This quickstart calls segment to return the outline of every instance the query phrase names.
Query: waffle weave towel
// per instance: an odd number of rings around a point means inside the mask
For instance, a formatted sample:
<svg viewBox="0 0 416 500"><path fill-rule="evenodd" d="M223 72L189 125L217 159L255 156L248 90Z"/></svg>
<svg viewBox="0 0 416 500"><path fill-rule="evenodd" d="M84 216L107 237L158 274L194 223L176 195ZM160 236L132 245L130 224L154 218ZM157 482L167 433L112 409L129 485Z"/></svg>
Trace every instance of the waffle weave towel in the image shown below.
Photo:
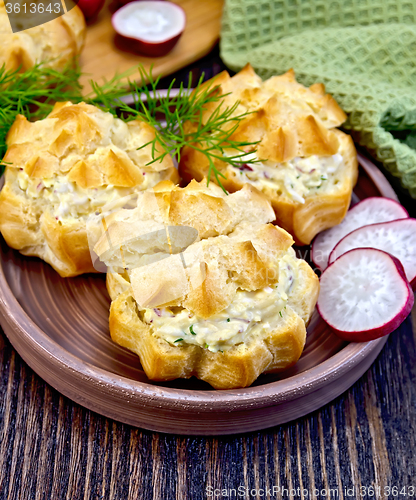
<svg viewBox="0 0 416 500"><path fill-rule="evenodd" d="M416 1L401 0L225 0L221 41L221 55L225 63L233 70L239 70L249 61L263 79L294 68L298 81L308 86L316 82L322 82L348 115L348 119L344 126L351 134L356 142L367 149L372 156L383 164L390 173L399 178L403 187L416 199Z"/></svg>

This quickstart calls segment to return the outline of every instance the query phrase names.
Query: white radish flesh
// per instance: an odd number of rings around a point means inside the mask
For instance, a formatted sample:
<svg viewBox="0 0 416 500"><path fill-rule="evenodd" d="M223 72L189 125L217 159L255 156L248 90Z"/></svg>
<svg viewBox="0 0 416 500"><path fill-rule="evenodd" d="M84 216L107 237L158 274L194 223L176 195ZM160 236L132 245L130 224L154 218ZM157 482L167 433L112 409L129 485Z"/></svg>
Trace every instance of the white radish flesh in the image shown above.
<svg viewBox="0 0 416 500"><path fill-rule="evenodd" d="M393 200L387 198L375 197L371 197L360 202L348 211L345 218L340 224L329 229L319 234L315 239L312 246L312 261L323 271L328 265L329 255L337 243L345 236L356 229L366 225L396 220L408 217L408 213L400 204Z"/></svg>
<svg viewBox="0 0 416 500"><path fill-rule="evenodd" d="M351 250L338 259L323 272L320 281L321 287L317 305L318 310L324 320L336 331L337 335L346 340L353 341L366 341L375 339L390 333L397 328L410 312L414 302L414 297L400 261L385 252L370 248Z"/></svg>
<svg viewBox="0 0 416 500"><path fill-rule="evenodd" d="M409 218L400 220L365 226L350 233L346 236L338 243L330 254L329 263L333 262L339 257L350 250L358 248L365 248L369 247L385 251L399 259L403 266L408 280L414 288L416 284L416 219Z"/></svg>

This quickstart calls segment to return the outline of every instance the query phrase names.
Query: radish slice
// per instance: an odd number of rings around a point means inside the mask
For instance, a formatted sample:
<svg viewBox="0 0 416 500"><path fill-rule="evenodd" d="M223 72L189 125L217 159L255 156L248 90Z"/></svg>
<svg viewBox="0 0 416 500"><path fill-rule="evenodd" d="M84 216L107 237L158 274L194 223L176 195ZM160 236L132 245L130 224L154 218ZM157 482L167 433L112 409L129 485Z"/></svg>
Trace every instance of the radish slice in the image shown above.
<svg viewBox="0 0 416 500"><path fill-rule="evenodd" d="M319 312L328 325L336 331L337 335L346 340L357 342L372 340L390 333L398 327L411 311L414 301L414 296L405 275L403 267L398 259L382 251L370 248L351 250L339 258L322 273L320 281L321 286L317 306Z"/></svg>
<svg viewBox="0 0 416 500"><path fill-rule="evenodd" d="M177 42L185 28L186 19L184 10L174 3L163 1L152 0L150 1L139 1L131 2L118 10L112 17L112 25L115 30L128 44L129 49L135 50L149 56L162 56L169 52Z"/></svg>
<svg viewBox="0 0 416 500"><path fill-rule="evenodd" d="M387 198L371 197L360 202L348 211L345 218L340 224L329 229L319 234L315 239L312 246L312 259L316 266L323 271L328 265L329 255L337 243L345 236L356 229L366 225L408 218L408 213L400 204L393 200Z"/></svg>
<svg viewBox="0 0 416 500"><path fill-rule="evenodd" d="M385 251L399 259L403 266L408 280L411 283L412 287L416 287L416 219L409 218L400 220L365 226L354 231L343 238L334 248L330 255L329 262L330 264L342 255L352 249L369 247Z"/></svg>

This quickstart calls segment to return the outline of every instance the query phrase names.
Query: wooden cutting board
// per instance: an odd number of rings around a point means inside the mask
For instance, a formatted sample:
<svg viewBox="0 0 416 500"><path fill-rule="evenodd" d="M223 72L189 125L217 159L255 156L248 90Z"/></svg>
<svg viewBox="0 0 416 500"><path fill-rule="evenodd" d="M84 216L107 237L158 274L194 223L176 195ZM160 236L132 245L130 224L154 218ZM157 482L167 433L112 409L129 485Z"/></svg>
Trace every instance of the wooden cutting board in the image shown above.
<svg viewBox="0 0 416 500"><path fill-rule="evenodd" d="M111 24L112 3L107 2L96 21L88 26L86 45L81 58L82 69L86 74L81 80L86 92L90 88L88 81L92 79L100 82L104 78L109 79L113 77L115 73L121 73L140 64L148 71L153 64L153 76L168 75L208 54L219 39L222 11L224 0L172 0L186 11L186 28L178 43L170 53L163 57L151 58L122 50L116 46L115 33ZM136 70L134 74L139 80L139 74Z"/></svg>

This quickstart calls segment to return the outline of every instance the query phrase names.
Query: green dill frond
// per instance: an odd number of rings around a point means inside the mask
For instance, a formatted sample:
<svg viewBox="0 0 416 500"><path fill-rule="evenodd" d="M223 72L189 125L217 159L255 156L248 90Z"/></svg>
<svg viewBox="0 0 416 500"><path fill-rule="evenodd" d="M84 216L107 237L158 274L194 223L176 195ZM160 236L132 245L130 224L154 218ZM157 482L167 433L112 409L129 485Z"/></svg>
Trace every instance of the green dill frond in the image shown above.
<svg viewBox="0 0 416 500"><path fill-rule="evenodd" d="M148 85L131 84L135 103L131 105L119 101L119 110L131 120L136 119L144 120L156 129L155 138L150 143L144 144L142 148L152 144L154 154L157 150L157 144L162 144L163 153L153 155L153 159L149 164L162 161L167 154L171 154L180 162L181 152L186 145L206 156L209 165L207 180L208 185L213 175L220 187L227 193L220 180L226 177L216 166L216 160L235 167L241 166L249 156L247 148L253 150L258 142L238 141L231 139L241 123L251 112L235 114L239 104L238 102L230 106L224 106L223 99L227 94L220 94L214 78L210 85L202 85L204 76L202 75L195 89L190 89L190 84L186 88L182 83L176 91L176 95L172 96L174 80L170 84L165 96L159 96L157 90L159 79L153 79L151 72L147 73L142 68L141 73L142 81L149 81ZM207 106L215 104L214 110L204 123L202 118ZM224 154L225 149L236 152L230 156ZM164 123L160 123L160 116L164 116Z"/></svg>
<svg viewBox="0 0 416 500"><path fill-rule="evenodd" d="M70 65L59 71L47 67L44 63L40 63L24 72L17 70L7 71L4 64L0 69L0 159L4 156L7 149L6 136L17 115L22 114L31 120L42 118L48 114L56 102L69 100L78 102L82 99L81 88L78 80L81 73L78 64Z"/></svg>
<svg viewBox="0 0 416 500"><path fill-rule="evenodd" d="M3 158L7 149L6 136L17 115L22 114L31 121L42 119L50 113L55 103L69 101L76 103L83 101L98 105L105 110L110 110L116 100L128 93L126 79L134 70L129 71L120 75L116 75L109 81L102 84L91 82L92 90L87 96L82 96L82 87L79 81L81 70L77 60L69 64L61 70L55 70L47 66L45 62L38 64L24 72L18 70L6 70L5 65L0 68L0 158ZM5 164L0 161L0 174Z"/></svg>
<svg viewBox="0 0 416 500"><path fill-rule="evenodd" d="M96 106L115 115L118 113L116 108L118 101L132 90L132 85L129 80L129 77L136 72L136 67L119 74L115 74L113 78L100 84L92 80L89 82L92 90L82 98L83 101Z"/></svg>
<svg viewBox="0 0 416 500"><path fill-rule="evenodd" d="M179 163L182 149L187 146L206 156L209 167L207 184L213 176L220 187L226 192L221 182L226 176L216 167L219 161L237 168L244 164L249 155L248 150L252 153L257 143L245 141L236 141L231 138L240 124L250 113L236 114L239 102L225 107L223 99L226 95L220 94L214 78L209 85L203 83L204 75L201 76L195 89L181 84L179 89L174 89L174 79L163 97L158 94L157 88L161 77L154 79L151 70L147 73L143 67L139 67L140 76L143 83L131 82L130 78L138 69L133 68L102 83L90 81L91 91L83 96L80 82L81 70L77 61L59 71L47 67L45 63L41 63L24 72L17 71L6 71L5 66L0 69L0 159L7 151L6 136L17 115L22 114L32 121L46 117L51 111L55 103L69 101L76 103L83 101L97 106L127 121L138 119L146 122L156 129L155 139L141 147L152 146L152 163L163 161L166 155L172 155ZM133 105L127 105L121 98L129 93L133 98ZM204 122L203 114L208 105L215 109ZM6 165L0 162L0 170Z"/></svg>

